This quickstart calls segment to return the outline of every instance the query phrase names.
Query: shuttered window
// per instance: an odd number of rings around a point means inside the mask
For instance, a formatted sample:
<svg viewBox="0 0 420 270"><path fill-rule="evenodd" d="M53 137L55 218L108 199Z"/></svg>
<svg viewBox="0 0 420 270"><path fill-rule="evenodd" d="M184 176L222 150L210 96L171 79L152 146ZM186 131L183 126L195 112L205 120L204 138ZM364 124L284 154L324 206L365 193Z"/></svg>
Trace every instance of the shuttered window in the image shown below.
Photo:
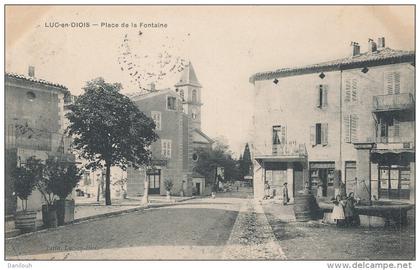
<svg viewBox="0 0 420 270"><path fill-rule="evenodd" d="M393 94L399 94L400 92L401 82L400 73L398 72L392 71L394 72L386 72L384 76L384 86L385 93L390 95Z"/></svg>
<svg viewBox="0 0 420 270"><path fill-rule="evenodd" d="M324 84L322 84L317 86L316 91L317 96L316 105L319 108L323 108L327 107L328 103L328 86Z"/></svg>
<svg viewBox="0 0 420 270"><path fill-rule="evenodd" d="M287 130L285 125L275 125L277 126L273 126L272 130L273 134L273 145L282 144L286 144L287 138Z"/></svg>
<svg viewBox="0 0 420 270"><path fill-rule="evenodd" d="M156 127L156 130L161 130L161 112L157 111L152 111L151 114L152 118L155 123Z"/></svg>
<svg viewBox="0 0 420 270"><path fill-rule="evenodd" d="M344 116L345 136L345 142L350 143L352 143L357 142L358 138L358 116L354 114L350 115L346 115Z"/></svg>
<svg viewBox="0 0 420 270"><path fill-rule="evenodd" d="M358 83L357 79L353 78L352 80L351 91L352 92L351 96L352 96L351 100L352 102L356 102L358 97Z"/></svg>
<svg viewBox="0 0 420 270"><path fill-rule="evenodd" d="M345 97L344 101L348 103L349 102L357 102L358 98L358 80L355 78L350 79L350 78L345 80Z"/></svg>
<svg viewBox="0 0 420 270"><path fill-rule="evenodd" d="M167 158L171 158L172 142L171 140L161 140L161 150L162 150L161 154L162 156Z"/></svg>
<svg viewBox="0 0 420 270"><path fill-rule="evenodd" d="M328 124L326 123L318 123L310 127L310 142L312 146L318 145L319 144L324 146L328 144Z"/></svg>
<svg viewBox="0 0 420 270"><path fill-rule="evenodd" d="M350 102L351 100L351 82L348 78L346 81L345 79L345 102Z"/></svg>

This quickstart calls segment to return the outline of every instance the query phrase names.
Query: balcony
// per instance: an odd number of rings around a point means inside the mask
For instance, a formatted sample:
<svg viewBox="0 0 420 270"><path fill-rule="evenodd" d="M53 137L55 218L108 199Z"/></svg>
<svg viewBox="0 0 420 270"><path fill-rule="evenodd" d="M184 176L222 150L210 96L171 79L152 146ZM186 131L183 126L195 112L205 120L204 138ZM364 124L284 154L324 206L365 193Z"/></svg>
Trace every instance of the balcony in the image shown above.
<svg viewBox="0 0 420 270"><path fill-rule="evenodd" d="M404 152L410 152L414 151L415 147L414 140L413 138L403 137L377 137L376 140L376 145L374 149L374 152L393 152L397 153Z"/></svg>
<svg viewBox="0 0 420 270"><path fill-rule="evenodd" d="M395 111L404 110L409 110L414 109L415 105L414 99L412 94L410 93L402 93L400 94L385 95L375 96L373 98L373 112Z"/></svg>
<svg viewBox="0 0 420 270"><path fill-rule="evenodd" d="M285 144L277 144L273 145L272 150L272 155L277 156L307 156L307 151L305 145L306 144L298 144L295 142L289 142Z"/></svg>

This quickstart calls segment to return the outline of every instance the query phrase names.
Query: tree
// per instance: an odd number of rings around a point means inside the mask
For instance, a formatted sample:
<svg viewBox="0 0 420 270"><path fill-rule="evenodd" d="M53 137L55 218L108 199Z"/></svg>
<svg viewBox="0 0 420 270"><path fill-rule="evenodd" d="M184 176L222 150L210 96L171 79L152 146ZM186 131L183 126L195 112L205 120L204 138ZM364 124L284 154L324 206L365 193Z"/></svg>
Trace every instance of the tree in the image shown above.
<svg viewBox="0 0 420 270"><path fill-rule="evenodd" d="M245 178L243 177L251 174L252 163L250 151L248 143L246 143L243 154L239 160L239 168L241 175L241 179Z"/></svg>
<svg viewBox="0 0 420 270"><path fill-rule="evenodd" d="M27 202L28 198L32 193L32 192L36 187L37 184L40 180L42 176L42 172L41 161L34 157L30 157L26 162L25 166L18 166L13 169L12 174L14 190L17 197L21 200L22 206L22 210L25 211L27 210Z"/></svg>
<svg viewBox="0 0 420 270"><path fill-rule="evenodd" d="M111 205L110 182L110 171L112 166L116 166L125 169L129 164L135 168L150 164L151 158L151 152L149 147L158 137L154 130L155 126L153 120L143 114L129 98L119 92L122 88L121 84L117 83L106 83L103 78L97 78L88 82L84 88L84 93L76 99L75 103L70 107L70 111L67 115L70 122L68 129L69 135L74 136L73 147L77 150L80 157L89 161L85 168L89 169L106 168L105 191L105 199L106 205Z"/></svg>
<svg viewBox="0 0 420 270"><path fill-rule="evenodd" d="M220 141L216 141L215 145L212 149L208 149L204 148L197 151L199 158L196 165L195 170L199 173L203 175L206 179L215 181L216 173L216 167L224 167L224 181L231 181L239 178L238 162L233 158L228 146Z"/></svg>

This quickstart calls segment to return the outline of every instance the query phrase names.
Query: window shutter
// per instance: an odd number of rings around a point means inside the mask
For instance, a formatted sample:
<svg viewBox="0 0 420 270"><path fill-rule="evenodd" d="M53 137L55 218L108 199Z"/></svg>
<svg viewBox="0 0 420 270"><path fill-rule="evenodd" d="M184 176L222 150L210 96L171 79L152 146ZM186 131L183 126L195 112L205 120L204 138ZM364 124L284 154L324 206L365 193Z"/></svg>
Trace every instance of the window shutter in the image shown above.
<svg viewBox="0 0 420 270"><path fill-rule="evenodd" d="M394 94L399 94L400 92L400 73L398 72L394 72Z"/></svg>
<svg viewBox="0 0 420 270"><path fill-rule="evenodd" d="M400 121L398 119L394 118L394 124L393 122L394 128L394 137L399 137L400 135Z"/></svg>
<svg viewBox="0 0 420 270"><path fill-rule="evenodd" d="M322 90L322 85L317 85L316 90L316 107L319 108L321 107L321 102L322 102L321 98L321 94L320 93Z"/></svg>
<svg viewBox="0 0 420 270"><path fill-rule="evenodd" d="M351 82L348 78L345 82L345 102L350 102L351 98Z"/></svg>
<svg viewBox="0 0 420 270"><path fill-rule="evenodd" d="M350 138L350 115L345 115L344 118L344 122L345 138L345 142L349 143L350 141L351 143Z"/></svg>
<svg viewBox="0 0 420 270"><path fill-rule="evenodd" d="M322 124L321 125L321 144L324 146L328 144L328 124L326 123Z"/></svg>
<svg viewBox="0 0 420 270"><path fill-rule="evenodd" d="M283 126L281 128L281 143L284 144L286 143L286 128L287 127Z"/></svg>
<svg viewBox="0 0 420 270"><path fill-rule="evenodd" d="M322 98L323 98L322 102L322 106L325 107L328 105L328 87L327 85L323 85L323 87L322 92L323 90Z"/></svg>
<svg viewBox="0 0 420 270"><path fill-rule="evenodd" d="M351 138L351 142L357 142L358 136L357 137L358 121L358 116L356 115L351 115L351 125L350 130Z"/></svg>
<svg viewBox="0 0 420 270"><path fill-rule="evenodd" d="M352 98L350 99L354 102L357 101L357 93L358 83L357 79L353 78L355 79L352 79L352 87L351 94Z"/></svg>
<svg viewBox="0 0 420 270"><path fill-rule="evenodd" d="M315 136L316 130L315 126L310 126L310 142L312 146L315 146L316 144L316 140Z"/></svg>
<svg viewBox="0 0 420 270"><path fill-rule="evenodd" d="M385 92L388 94L393 94L393 73L391 72L386 72L385 75L385 83L384 81L385 88Z"/></svg>

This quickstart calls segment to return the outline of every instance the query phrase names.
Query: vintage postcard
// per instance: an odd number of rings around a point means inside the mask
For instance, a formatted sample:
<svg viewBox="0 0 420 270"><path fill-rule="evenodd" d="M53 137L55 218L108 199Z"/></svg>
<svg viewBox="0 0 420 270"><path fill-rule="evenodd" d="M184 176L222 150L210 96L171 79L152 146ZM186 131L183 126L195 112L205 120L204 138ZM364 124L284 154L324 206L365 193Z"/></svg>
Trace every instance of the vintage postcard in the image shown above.
<svg viewBox="0 0 420 270"><path fill-rule="evenodd" d="M30 261L71 260L179 260L364 261L356 265L339 262L327 268L411 268L415 258L415 166L415 5L63 5L5 5L4 144L5 172L5 259L9 268L29 268Z"/></svg>

